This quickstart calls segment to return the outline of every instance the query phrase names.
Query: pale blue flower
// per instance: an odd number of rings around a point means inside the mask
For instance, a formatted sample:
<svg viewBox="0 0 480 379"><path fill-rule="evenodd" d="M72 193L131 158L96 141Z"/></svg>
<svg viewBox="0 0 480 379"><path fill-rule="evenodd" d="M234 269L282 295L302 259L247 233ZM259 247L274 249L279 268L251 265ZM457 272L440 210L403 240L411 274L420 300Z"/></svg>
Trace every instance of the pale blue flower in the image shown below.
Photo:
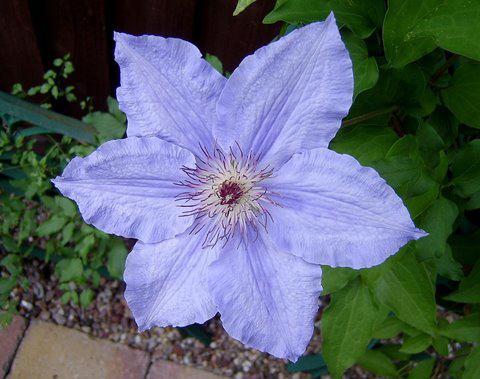
<svg viewBox="0 0 480 379"><path fill-rule="evenodd" d="M243 61L228 80L216 72L192 44L178 39L115 33L116 46L115 57L121 68L121 87L116 91L120 106L128 118L128 138L107 142L86 158L75 158L54 182L64 195L76 201L85 221L109 233L140 239L127 259L125 275L127 301L141 331L156 326L180 326L204 322L219 312L226 332L247 345L293 361L303 353L311 337L321 289L321 265L363 268L379 264L410 240L422 237L425 233L415 227L400 198L373 169L363 167L352 157L326 149L351 106L353 87L351 62L332 15L324 22L312 23L257 51Z"/></svg>

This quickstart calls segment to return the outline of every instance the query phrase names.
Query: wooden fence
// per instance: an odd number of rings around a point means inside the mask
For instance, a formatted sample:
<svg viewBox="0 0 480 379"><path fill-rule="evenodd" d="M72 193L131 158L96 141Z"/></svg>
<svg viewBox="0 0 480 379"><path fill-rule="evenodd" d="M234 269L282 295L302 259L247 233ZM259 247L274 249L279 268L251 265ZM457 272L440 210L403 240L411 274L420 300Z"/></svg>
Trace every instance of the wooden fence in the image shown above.
<svg viewBox="0 0 480 379"><path fill-rule="evenodd" d="M53 59L70 52L76 70L70 80L75 86L78 97L94 96L96 109L104 109L106 96L114 94L119 81L118 67L113 60L113 30L135 34L152 34L182 38L195 44L202 52L218 55L227 70L232 71L244 57L270 41L279 31L280 25L263 25L261 20L273 8L274 0L259 0L238 16L232 16L237 0L232 0L0 0L0 90L9 92L13 83L20 82L27 88L41 83L44 70L51 67ZM76 116L73 106L59 110Z"/></svg>

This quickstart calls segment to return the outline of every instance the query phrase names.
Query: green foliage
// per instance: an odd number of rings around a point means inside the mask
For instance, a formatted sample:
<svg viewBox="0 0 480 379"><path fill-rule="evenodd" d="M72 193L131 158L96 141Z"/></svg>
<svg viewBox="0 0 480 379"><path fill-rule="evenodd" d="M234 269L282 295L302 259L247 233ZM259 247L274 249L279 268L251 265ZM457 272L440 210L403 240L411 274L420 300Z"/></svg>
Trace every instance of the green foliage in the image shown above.
<svg viewBox="0 0 480 379"><path fill-rule="evenodd" d="M0 264L7 273L0 278L0 308L8 311L2 319L7 320L15 310L15 304L9 302L9 293L16 286L26 287L28 284L24 275L23 265L28 257L34 256L53 261L55 265L55 273L64 292L62 298L65 303L71 301L87 308L94 296L93 288L99 285L100 273L107 273L118 280L122 277L127 252L124 242L118 237L110 236L87 225L83 222L74 202L58 194L49 180L60 174L67 163L76 155L83 156L93 151L97 144L113 138L121 138L125 132L126 117L118 108L117 102L112 98L107 98L108 112L91 112L85 115L84 121L91 123L92 127L81 122L25 102L2 93L0 100L0 115L3 121L0 133L0 249ZM73 87L64 82L74 69L68 55L53 61L54 68L44 74L45 83L27 90L19 84L13 86L12 93L21 98L44 94L43 108L51 108L55 101L63 97L68 101L76 101ZM70 137L74 137L91 144L81 144ZM24 126L27 121L34 126ZM42 139L35 138L41 133Z"/></svg>
<svg viewBox="0 0 480 379"><path fill-rule="evenodd" d="M406 378L428 378L432 375L445 375L471 377L479 377L479 348L471 349L471 343L480 341L480 254L480 222L478 216L480 205L480 54L479 28L480 2L472 0L364 0L277 0L275 7L264 19L264 23L287 22L284 31L311 22L324 20L333 10L343 39L352 59L355 84L353 105L340 130L329 146L332 150L354 156L362 164L375 168L403 200L417 226L427 231L429 236L411 243L380 266L365 270L323 267L323 293L332 299L322 317L323 354L310 356L297 367L313 374L310 364L317 365L323 357L331 374L338 378L354 362L376 375ZM448 350L452 342L461 343L461 349L452 355ZM382 339L372 348L365 350L370 338Z"/></svg>

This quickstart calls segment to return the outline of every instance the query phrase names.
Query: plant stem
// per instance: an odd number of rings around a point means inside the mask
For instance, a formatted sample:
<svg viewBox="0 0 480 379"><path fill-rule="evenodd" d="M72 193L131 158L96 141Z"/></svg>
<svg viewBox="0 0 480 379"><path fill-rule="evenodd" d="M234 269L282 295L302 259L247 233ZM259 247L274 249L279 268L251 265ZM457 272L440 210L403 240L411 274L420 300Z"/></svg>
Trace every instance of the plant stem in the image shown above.
<svg viewBox="0 0 480 379"><path fill-rule="evenodd" d="M455 62L459 57L459 55L457 54L453 54L437 71L433 74L429 82L431 85L435 83Z"/></svg>
<svg viewBox="0 0 480 379"><path fill-rule="evenodd" d="M395 110L398 109L398 106L390 106L392 107L385 108L375 111L364 114L360 116L355 117L351 119L343 121L341 127L343 127L357 124L372 118L374 118L381 115L390 113Z"/></svg>

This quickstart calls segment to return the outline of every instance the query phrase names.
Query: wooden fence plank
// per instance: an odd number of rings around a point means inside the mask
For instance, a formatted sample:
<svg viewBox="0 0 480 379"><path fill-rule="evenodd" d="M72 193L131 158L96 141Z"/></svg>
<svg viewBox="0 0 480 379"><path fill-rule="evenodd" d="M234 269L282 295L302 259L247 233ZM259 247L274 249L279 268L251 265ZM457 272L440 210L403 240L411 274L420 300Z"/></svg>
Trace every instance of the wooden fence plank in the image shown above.
<svg viewBox="0 0 480 379"><path fill-rule="evenodd" d="M73 1L55 0L46 0L41 2L32 2L32 16L37 27L37 33L45 64L49 63L55 58L60 57L67 53L71 53L71 59L75 67L75 72L68 81L75 84L77 96L81 98L88 96L94 96L94 104L97 109L106 109L106 98L110 93L109 58L112 44L107 40L105 20L105 0L77 0ZM70 114L74 113L78 106L69 110Z"/></svg>
<svg viewBox="0 0 480 379"><path fill-rule="evenodd" d="M278 33L281 27L280 23L272 25L266 25L262 24L262 20L267 13L273 9L275 0L264 0L258 1L249 6L246 10L237 16L233 16L233 12L237 3L237 0L210 0L203 2L202 12L198 16L201 23L199 27L200 35L194 37L198 42L203 53L213 54L219 57L227 71L233 71L244 57L252 53L258 48L269 43Z"/></svg>
<svg viewBox="0 0 480 379"><path fill-rule="evenodd" d="M0 75L0 89L6 92L10 92L11 88L14 83L19 82L26 88L36 85L42 82L43 68L42 62L33 27L27 0L1 0L0 5L0 66L1 70Z"/></svg>

